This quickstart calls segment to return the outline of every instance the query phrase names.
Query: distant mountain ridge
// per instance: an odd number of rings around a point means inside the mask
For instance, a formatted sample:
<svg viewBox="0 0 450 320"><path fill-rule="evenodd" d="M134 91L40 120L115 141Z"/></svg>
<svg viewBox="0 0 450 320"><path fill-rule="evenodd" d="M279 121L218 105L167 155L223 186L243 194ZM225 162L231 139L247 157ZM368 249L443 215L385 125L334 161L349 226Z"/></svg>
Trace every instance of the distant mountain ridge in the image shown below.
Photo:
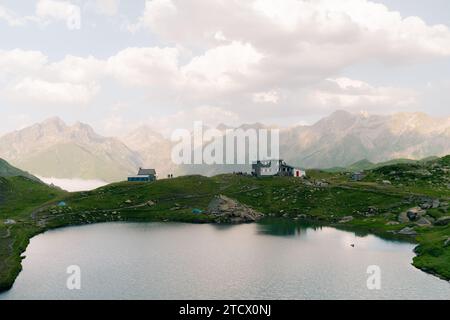
<svg viewBox="0 0 450 320"><path fill-rule="evenodd" d="M343 111L338 111L311 126L302 126L284 129L280 135L281 145L281 153L285 159L302 166L309 168L327 168L339 166L346 167L361 159L365 159L375 163L401 158L417 160L432 156L443 156L450 153L450 117L440 119L431 117L422 113L402 113L391 115L377 115L353 114Z"/></svg>
<svg viewBox="0 0 450 320"><path fill-rule="evenodd" d="M138 154L132 151L117 139L104 137L95 133L91 127L85 124L79 123L69 126L58 118L52 118L45 121L0 137L0 155L15 166L43 177L66 178L101 179L108 182L122 180L125 174L135 173L136 168L142 163Z"/></svg>
<svg viewBox="0 0 450 320"><path fill-rule="evenodd" d="M344 111L337 111L312 125L297 126L280 129L280 157L293 165L309 169L347 168L364 158L367 162L365 168L374 168L369 164L383 163L397 159L420 160L431 156L440 157L450 154L450 117L442 118L434 118L422 113L401 113L390 115L369 115L362 113L355 114ZM201 165L189 166L183 166L183 173L196 174L203 172L212 175L223 172L242 171L250 171L250 165L215 165L211 166ZM245 130L252 129L269 128L257 123L253 125L243 125L238 127ZM360 165L354 169L365 167ZM223 129L229 127L221 125Z"/></svg>
<svg viewBox="0 0 450 320"><path fill-rule="evenodd" d="M0 156L15 166L42 177L94 179L99 179L109 182L125 180L128 174L134 174L139 167L155 168L162 178L171 172L177 175L190 174L212 175L236 171L250 171L250 165L189 165L175 166L171 160L172 142L148 126L139 127L122 138L107 138L96 133L90 126L80 123L69 126L57 117L45 121L0 137ZM304 126L296 126L280 129L280 156L290 164L305 168L335 169L352 167L356 169L372 168L372 164L381 163L395 159L405 159L418 160L433 156L444 156L450 153L450 117L435 118L422 113L399 113L391 115L377 115L355 114L344 111L337 111L312 125ZM241 125L240 130L269 128L260 123ZM221 125L217 127L222 132L233 127Z"/></svg>

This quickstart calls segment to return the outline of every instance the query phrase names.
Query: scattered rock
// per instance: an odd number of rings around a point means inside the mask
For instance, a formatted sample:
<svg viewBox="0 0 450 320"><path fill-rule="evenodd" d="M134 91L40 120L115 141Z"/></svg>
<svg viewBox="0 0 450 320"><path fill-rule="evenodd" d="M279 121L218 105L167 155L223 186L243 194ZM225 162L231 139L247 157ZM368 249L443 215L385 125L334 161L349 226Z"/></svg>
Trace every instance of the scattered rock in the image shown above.
<svg viewBox="0 0 450 320"><path fill-rule="evenodd" d="M418 221L415 223L419 226L431 226L432 224L428 219L424 217L420 217Z"/></svg>
<svg viewBox="0 0 450 320"><path fill-rule="evenodd" d="M342 218L339 222L340 223L347 223L355 219L354 218L353 216L346 216Z"/></svg>
<svg viewBox="0 0 450 320"><path fill-rule="evenodd" d="M429 209L432 207L432 204L428 203L424 203L420 205L420 208L424 210Z"/></svg>
<svg viewBox="0 0 450 320"><path fill-rule="evenodd" d="M445 216L443 217L442 217L436 220L435 225L440 226L444 226L449 224L450 222L450 216Z"/></svg>
<svg viewBox="0 0 450 320"><path fill-rule="evenodd" d="M434 199L436 200L433 200L432 204L432 208L439 208L440 204L440 203L439 199Z"/></svg>
<svg viewBox="0 0 450 320"><path fill-rule="evenodd" d="M444 242L444 247L446 247L450 245L450 237L448 237Z"/></svg>
<svg viewBox="0 0 450 320"><path fill-rule="evenodd" d="M319 180L321 181L315 181L315 186L320 187L328 187L329 185L329 183L328 182L324 180Z"/></svg>
<svg viewBox="0 0 450 320"><path fill-rule="evenodd" d="M7 225L13 225L17 223L15 220L11 219L8 219L4 221L4 224Z"/></svg>
<svg viewBox="0 0 450 320"><path fill-rule="evenodd" d="M407 216L410 221L415 221L419 219L422 216L426 214L426 211L420 208L420 207L417 207L409 209L406 213Z"/></svg>
<svg viewBox="0 0 450 320"><path fill-rule="evenodd" d="M409 219L406 212L401 212L403 213L400 213L398 217L398 221L401 223L408 223L409 221Z"/></svg>
<svg viewBox="0 0 450 320"><path fill-rule="evenodd" d="M155 205L155 202L151 200L150 199L147 203L148 206L152 206Z"/></svg>
<svg viewBox="0 0 450 320"><path fill-rule="evenodd" d="M210 202L207 213L216 216L216 222L237 223L242 223L253 222L258 220L263 217L263 214L257 211L246 205L242 204L235 200L227 197L223 195L218 195Z"/></svg>
<svg viewBox="0 0 450 320"><path fill-rule="evenodd" d="M385 224L389 226L393 225L397 225L400 223L396 221L390 221Z"/></svg>
<svg viewBox="0 0 450 320"><path fill-rule="evenodd" d="M364 216L369 217L373 216L378 214L378 208L377 208L373 206L370 207L369 206L367 211L363 213Z"/></svg>
<svg viewBox="0 0 450 320"><path fill-rule="evenodd" d="M399 234L406 235L414 236L418 234L417 233L414 229L409 227L406 227L404 228L398 232Z"/></svg>

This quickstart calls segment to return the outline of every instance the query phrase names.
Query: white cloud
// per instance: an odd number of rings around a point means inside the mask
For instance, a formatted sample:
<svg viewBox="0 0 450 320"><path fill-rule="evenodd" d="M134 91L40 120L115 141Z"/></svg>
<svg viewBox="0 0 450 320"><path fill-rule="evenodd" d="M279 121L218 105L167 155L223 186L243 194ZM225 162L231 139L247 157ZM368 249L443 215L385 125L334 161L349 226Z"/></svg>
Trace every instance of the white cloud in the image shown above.
<svg viewBox="0 0 450 320"><path fill-rule="evenodd" d="M107 61L107 67L108 73L112 75L120 82L126 85L139 86L156 86L172 84L178 71L178 59L179 51L175 48L161 48L155 47L153 48L128 48L111 57Z"/></svg>
<svg viewBox="0 0 450 320"><path fill-rule="evenodd" d="M318 53L323 50L335 50L341 65L349 62L339 57L347 55L352 59L368 59L375 58L384 60L399 59L410 61L415 59L450 55L450 30L444 25L429 26L417 16L404 18L397 12L391 11L384 5L365 0L318 0L314 1L300 0L255 0L251 1L193 0L154 0L146 2L145 10L139 21L140 27L146 27L166 40L182 44L198 44L211 47L218 42L217 34L221 35L220 40L238 41L249 43L261 52L273 54L287 52L296 54L299 62L304 54L310 52Z"/></svg>
<svg viewBox="0 0 450 320"><path fill-rule="evenodd" d="M62 104L89 104L103 82L119 91L104 93L104 102L112 96L136 97L140 106L148 104L148 109L156 112L167 106L180 111L177 117L167 117L175 123L183 120L189 122L192 114L208 118L214 111L223 119L253 119L256 111L259 119L274 117L273 109L276 104L278 118L290 118L293 114L312 113L314 109L331 111L335 108L393 110L417 104L418 93L412 90L380 84L375 85L345 77L347 68L370 62L388 63L393 67L450 57L450 30L444 25L431 25L416 17L404 17L383 5L366 0L285 0L281 2L273 0L154 0L147 1L141 17L129 29L133 31L144 29L152 34L153 47L126 47L106 58L69 56L51 63L43 53L22 50L0 51L1 82L16 95L50 101L49 95ZM44 22L66 21L74 5L87 2L39 0L35 15ZM97 0L89 4L104 14L117 15L119 2L115 0ZM119 113L110 119L109 130L122 126ZM217 107L201 114L197 106ZM166 120L158 118L154 121L162 127ZM33 86L43 91L39 99L37 90ZM117 20L128 19L120 14ZM72 92L80 96L77 101Z"/></svg>
<svg viewBox="0 0 450 320"><path fill-rule="evenodd" d="M84 58L69 56L58 62L49 64L48 57L41 52L37 51L28 51L17 49L8 51L0 50L0 69L4 72L0 78L4 85L1 94L9 100L13 102L31 104L85 105L89 103L98 92L100 87L97 80L104 75L104 66L106 63L92 57Z"/></svg>
<svg viewBox="0 0 450 320"><path fill-rule="evenodd" d="M8 74L20 75L21 74L27 74L31 72L37 72L46 64L48 60L45 55L38 51L27 51L19 49L16 49L7 51L5 50L0 50L0 68L2 71L3 75Z"/></svg>
<svg viewBox="0 0 450 320"><path fill-rule="evenodd" d="M36 16L41 19L41 22L45 23L49 23L54 20L59 21L64 21L69 29L81 29L81 10L79 6L75 5L68 1L54 0L38 0L36 7Z"/></svg>
<svg viewBox="0 0 450 320"><path fill-rule="evenodd" d="M85 58L69 55L62 60L48 65L47 72L52 77L62 81L65 81L75 83L82 83L96 80L104 76L107 62L91 56Z"/></svg>
<svg viewBox="0 0 450 320"><path fill-rule="evenodd" d="M189 63L181 68L182 75L188 85L200 90L206 89L225 90L237 89L251 79L255 72L254 68L256 67L263 57L252 45L238 42L233 42L226 45L216 47L206 51L203 55L194 57Z"/></svg>
<svg viewBox="0 0 450 320"><path fill-rule="evenodd" d="M148 1L146 0L145 5L144 13L138 20L135 24L128 25L128 30L133 33L141 29L146 28L152 28L153 21L163 20L167 18L167 15L171 15L175 16L177 9L171 0L158 0Z"/></svg>
<svg viewBox="0 0 450 320"><path fill-rule="evenodd" d="M25 78L12 86L6 89L6 95L10 100L21 103L48 104L59 105L57 104L74 105L84 105L88 104L98 91L98 87L94 84L87 85L64 82L51 82L36 78Z"/></svg>
<svg viewBox="0 0 450 320"><path fill-rule="evenodd" d="M59 0L37 0L34 15L24 16L19 15L9 8L0 5L0 21L2 20L12 27L21 27L26 25L29 23L33 23L42 27L47 25L54 21L61 21L65 22L68 29L71 30L81 29L81 10L80 6L73 4L69 1ZM101 7L105 9L105 5Z"/></svg>
<svg viewBox="0 0 450 320"><path fill-rule="evenodd" d="M6 22L9 26L17 27L18 26L22 26L26 23L26 19L18 16L16 13L9 9L5 7L0 5L0 21L2 20Z"/></svg>
<svg viewBox="0 0 450 320"><path fill-rule="evenodd" d="M116 15L118 13L120 2L120 0L97 0L95 1L96 7L98 12L105 15L112 16Z"/></svg>
<svg viewBox="0 0 450 320"><path fill-rule="evenodd" d="M326 79L340 77L345 68L358 64L377 61L395 66L450 57L450 30L445 25L429 25L417 17L402 17L398 12L390 10L384 5L366 0L283 0L235 0L231 1L213 0L147 0L143 14L132 27L133 31L145 28L165 42L192 49L196 54L184 65L173 66L171 76L175 84L167 89L176 100L188 107L202 104L228 106L234 111L239 108L241 113L252 113L248 109L278 104L288 109L307 110L311 97L322 106L335 102L342 106L354 107L365 102L380 108L397 107L415 102L416 94L404 89L384 87L374 87L359 96L341 88L339 94L326 91L321 87ZM295 101L294 97L300 97L307 100Z"/></svg>
<svg viewBox="0 0 450 320"><path fill-rule="evenodd" d="M94 180L72 179L65 179L49 177L45 177L37 176L40 180L48 184L52 184L61 188L67 191L72 192L86 191L93 190L99 188L108 184L107 182L100 180Z"/></svg>
<svg viewBox="0 0 450 320"><path fill-rule="evenodd" d="M280 99L279 94L277 91L269 91L265 92L261 92L253 94L253 101L256 103L267 103L278 104Z"/></svg>
<svg viewBox="0 0 450 320"><path fill-rule="evenodd" d="M333 79L327 79L311 91L308 95L308 99L311 104L324 108L334 109L341 108L348 110L362 110L370 109L371 111L382 112L396 110L413 105L417 103L417 94L414 90L400 88L388 87L376 87L362 81L345 78L337 78Z"/></svg>

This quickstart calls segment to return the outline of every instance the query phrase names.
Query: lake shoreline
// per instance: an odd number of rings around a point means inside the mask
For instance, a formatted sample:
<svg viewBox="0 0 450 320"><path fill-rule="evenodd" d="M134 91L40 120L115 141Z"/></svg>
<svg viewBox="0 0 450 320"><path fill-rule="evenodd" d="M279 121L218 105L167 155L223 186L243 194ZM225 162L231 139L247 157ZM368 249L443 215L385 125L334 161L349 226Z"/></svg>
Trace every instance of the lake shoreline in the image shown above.
<svg viewBox="0 0 450 320"><path fill-rule="evenodd" d="M27 239L26 245L16 261L18 271L13 280L6 281L6 284L0 282L0 293L8 291L12 288L16 279L22 270L22 262L26 257L22 255L25 253L32 238L50 231L55 230L76 227L81 227L96 224L121 223L174 223L197 224L212 224L232 226L242 224L248 224L252 222L244 223L225 223L206 221L192 221L190 222L173 220L169 221L167 219L157 220L150 219L145 221L127 220L103 221L94 223L68 224L44 229L37 232ZM414 263L414 259L420 256L415 250L420 246L419 242L410 236L404 236L386 232L386 230L375 230L357 226L337 224L332 221L328 221L321 219L303 219L303 221L316 224L325 227L330 227L339 230L353 232L360 235L373 235L388 240L395 240L400 242L411 243L417 245L414 249L415 257L411 264L421 271L434 276L444 281L450 282L450 278L447 278L431 270L424 268L417 267ZM297 222L300 221L289 218L275 218L278 219L283 219L289 222ZM261 220L270 219L270 217L265 217Z"/></svg>
<svg viewBox="0 0 450 320"><path fill-rule="evenodd" d="M378 236L354 236L353 232L341 230L316 221L294 221L282 218L269 219L256 224L252 223L235 225L176 222L165 223L160 221L145 222L123 221L61 227L48 230L32 241L27 250L27 262L23 262L24 269L11 293L3 295L1 299L33 299L39 296L44 299L63 298L90 299L119 298L123 289L123 299L133 298L165 299L171 296L190 299L198 297L227 297L222 290L216 291L215 286L203 286L202 274L208 270L220 277L212 281L227 279L236 286L244 271L245 278L261 281L261 288L265 288L265 277L279 280L274 282L277 289L268 295L259 295L257 288L254 293L238 290L244 298L294 298L321 297L330 279L340 279L330 294L324 293L324 298L347 297L354 300L359 295L347 290L360 290L365 298L376 297L403 299L411 294L412 300L420 297L422 290L431 294L436 287L436 299L441 299L450 288L446 283L433 277L429 278L409 263L414 255L413 246L403 241L387 241ZM70 292L65 289L65 267L74 263L83 269L83 293ZM380 294L366 290L366 267L372 264L379 265L383 271L383 281L388 281ZM183 278L183 272L189 272L186 280L196 287L191 293L177 295L174 285ZM94 272L105 263L105 259L117 261L116 268L103 275L99 283L89 279L96 276ZM111 287L122 288L110 294L108 286L102 291L104 281L112 277L121 279ZM144 278L147 273L151 276L137 287L138 291L134 294L132 279ZM239 261L240 268L228 273L228 263ZM229 261L217 269L211 267L219 261ZM218 248L222 248L221 254L211 256L208 250L215 252ZM298 282L297 286L288 285L288 278ZM262 265L263 261L268 261L264 267L253 269L248 267ZM318 289L311 292L306 289L317 284ZM48 283L48 287L38 294L43 283ZM275 260L265 260L271 251ZM132 262L134 266L128 270L122 268ZM142 251L135 246L145 246L147 254ZM341 285L345 289L341 297L338 292ZM412 292L402 286L409 282ZM59 258L49 264L49 259L54 256ZM168 261L177 261L173 266L167 265ZM308 254L309 259L304 261L303 254ZM196 295L200 287L203 295ZM285 271L280 273L276 271L280 267ZM161 283L161 288L155 287L155 283ZM166 269L161 278L158 273ZM202 256L203 263L196 262ZM356 248L350 248L352 243L356 244ZM188 250L198 245L197 250ZM353 283L348 288L344 283ZM183 244L176 244L181 238ZM211 260L204 260L209 255Z"/></svg>
<svg viewBox="0 0 450 320"><path fill-rule="evenodd" d="M6 217L15 221L12 225L0 225L0 292L10 289L21 270L21 256L26 250L31 238L48 230L65 227L110 222L179 222L200 224L217 222L219 216L207 213L211 202L218 198L227 198L267 217L285 218L288 224L299 219L309 220L342 230L350 230L358 234L373 234L386 239L394 239L411 242L417 245L414 251L416 255L412 262L416 268L445 280L450 280L450 248L445 242L450 233L450 225L430 224L426 226L419 225L415 220L401 220L407 211L429 201L445 204L450 200L445 193L424 189L422 194L391 185L381 185L375 182L349 182L345 175L320 172L310 172L311 177L304 179L281 177L258 179L249 176L223 175L213 177L187 176L148 183L138 183L122 182L109 185L92 191L68 193L52 189L41 191L42 197L37 199L35 194L29 192L30 186L40 190L46 187L38 183L33 183L23 178L5 179L5 184L18 185L17 198L7 210L17 212ZM427 216L436 220L449 214L448 207L428 209ZM30 198L26 207L22 205L26 196ZM402 235L406 229L410 235ZM234 218L232 211L228 219Z"/></svg>

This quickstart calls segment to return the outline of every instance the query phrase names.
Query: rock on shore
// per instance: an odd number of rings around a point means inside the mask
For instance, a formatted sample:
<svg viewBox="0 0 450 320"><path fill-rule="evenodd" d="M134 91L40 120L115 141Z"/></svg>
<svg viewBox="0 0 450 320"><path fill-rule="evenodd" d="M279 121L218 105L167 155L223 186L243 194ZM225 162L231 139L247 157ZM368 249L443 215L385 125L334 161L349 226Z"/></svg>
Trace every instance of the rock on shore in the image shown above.
<svg viewBox="0 0 450 320"><path fill-rule="evenodd" d="M210 203L208 207L208 214L216 216L216 221L226 223L245 223L254 222L258 220L263 217L263 214L257 211L246 205L242 204L235 200L227 197L223 195L219 195L214 198Z"/></svg>

